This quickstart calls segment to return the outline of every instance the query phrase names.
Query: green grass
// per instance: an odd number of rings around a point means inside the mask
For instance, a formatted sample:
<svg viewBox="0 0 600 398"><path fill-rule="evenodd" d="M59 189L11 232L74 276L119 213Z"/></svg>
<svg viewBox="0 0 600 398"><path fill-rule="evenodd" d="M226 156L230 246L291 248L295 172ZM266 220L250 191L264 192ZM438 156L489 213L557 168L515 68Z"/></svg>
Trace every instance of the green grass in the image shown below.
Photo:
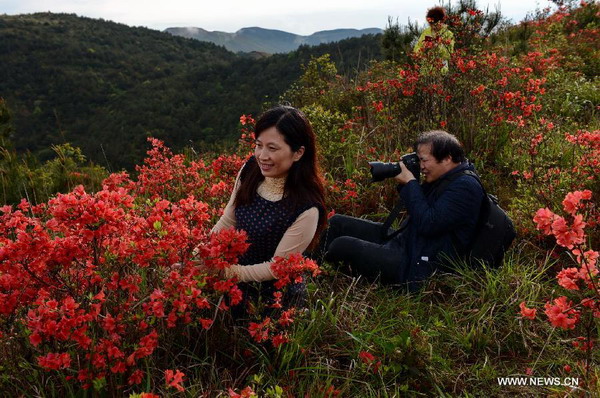
<svg viewBox="0 0 600 398"><path fill-rule="evenodd" d="M571 341L582 331L565 331L552 328L542 311L545 300L565 293L554 279L556 265L547 258L536 258L518 248L511 250L500 270L475 270L461 266L455 274L435 275L418 294L410 294L347 276L324 264L325 274L309 282L309 307L295 319L292 329L292 342L275 349L254 344L244 329L224 320L218 323L203 337L190 328L189 334L173 341L162 342L160 349L147 364L149 375L140 386L123 393L149 391L166 396L226 396L229 386L238 391L249 385L262 397L327 397L331 391L339 391L339 397L461 396L465 397L480 396L493 397L554 395L559 396L593 396L600 393L597 385L582 384L582 389L572 391L565 387L517 386L498 386L497 377L526 376L526 369L531 368L534 377L579 377L581 383L599 377L600 371L596 368L585 378L584 353L571 348ZM22 396L62 396L77 397L108 396L91 390L84 392L56 377L31 367L22 369L23 381L29 380L29 386L13 379L0 382L0 391L8 389ZM185 394L166 388L160 369L181 369L187 376ZM538 318L532 321L520 318L519 303L523 301L538 309ZM377 372L359 358L360 351L367 351L382 362ZM572 373L566 373L563 368L566 363L572 367ZM593 333L598 334L597 319ZM592 363L598 364L597 352Z"/></svg>
<svg viewBox="0 0 600 398"><path fill-rule="evenodd" d="M519 302L524 301L530 306L542 308L545 300L560 293L547 259L532 259L514 250L500 270L474 270L463 267L457 273L435 276L419 294L408 294L348 277L333 270L311 283L310 309L294 325L293 342L268 356L264 356L255 377L247 380L262 397L268 388L276 385L286 388L294 396L326 396L325 392L331 384L344 396L390 397L395 396L503 396L569 393L566 388L528 387L507 387L498 385L497 377L524 376L527 368L532 368L534 377L578 377L583 381L583 369L575 366L584 356L570 347L572 334L554 329L547 323L541 309L533 322L519 317ZM363 350L372 353L383 363L377 373L361 361L358 354ZM571 374L564 373L564 364L570 364L573 369ZM597 386L591 394L599 393Z"/></svg>

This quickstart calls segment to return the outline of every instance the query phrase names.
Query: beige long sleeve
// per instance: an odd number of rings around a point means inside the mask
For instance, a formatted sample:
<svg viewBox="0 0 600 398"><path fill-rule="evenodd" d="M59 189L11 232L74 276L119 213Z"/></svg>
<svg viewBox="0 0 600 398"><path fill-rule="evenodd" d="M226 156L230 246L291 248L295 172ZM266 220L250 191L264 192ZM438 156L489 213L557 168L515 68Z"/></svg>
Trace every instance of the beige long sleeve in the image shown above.
<svg viewBox="0 0 600 398"><path fill-rule="evenodd" d="M286 257L293 253L302 253L308 246L312 240L316 231L318 224L319 213L317 207L313 207L300 214L293 224L287 229L278 245L273 257ZM242 282L248 282L253 281L258 282L276 279L271 270L272 260L261 263L250 265L233 265L225 270L227 278L235 276ZM235 208L234 203L236 195L240 185L240 172L237 177L232 194L229 201L224 210L223 214L210 232L214 233L226 228L236 227ZM263 191L259 189L259 195Z"/></svg>
<svg viewBox="0 0 600 398"><path fill-rule="evenodd" d="M240 181L241 169L237 176L233 190L229 200L224 210L223 214L215 225L211 230L211 234L227 228L236 226L235 212L234 201L240 186Z"/></svg>

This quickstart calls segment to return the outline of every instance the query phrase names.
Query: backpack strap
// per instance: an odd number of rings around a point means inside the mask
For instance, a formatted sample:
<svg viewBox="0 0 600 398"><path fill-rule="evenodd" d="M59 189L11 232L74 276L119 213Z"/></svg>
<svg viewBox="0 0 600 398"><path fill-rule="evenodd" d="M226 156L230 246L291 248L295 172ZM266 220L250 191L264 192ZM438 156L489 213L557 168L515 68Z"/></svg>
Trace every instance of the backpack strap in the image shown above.
<svg viewBox="0 0 600 398"><path fill-rule="evenodd" d="M433 194L438 197L443 193L447 186L458 178L463 175L468 175L476 179L482 189L483 193L483 203L485 203L485 199L488 195L484 187L478 174L471 170L463 170L446 177L440 181L438 185L433 188ZM460 244L456 235L452 232L451 237L454 246L457 251L460 246L465 250L470 250L470 247L464 247ZM481 208L478 216L477 225L481 223L482 219L481 214L482 210Z"/></svg>
<svg viewBox="0 0 600 398"><path fill-rule="evenodd" d="M398 229L390 234L387 233L392 224L398 216L401 211L405 208L402 198L400 197L397 203L388 216L382 226L382 237L384 241L392 239L404 230L408 226L409 216L404 220ZM478 181L483 190L485 198L486 192L484 188L479 176L473 170L463 170L446 177L438 182L437 185L433 187L432 191L434 195L438 196L446 189L448 185L462 175L470 175Z"/></svg>
<svg viewBox="0 0 600 398"><path fill-rule="evenodd" d="M437 185L433 187L432 192L438 197L447 187L451 183L461 176L464 175L468 175L476 179L482 188L485 196L486 192L485 189L478 174L471 170L462 170L462 171L452 174L442 179Z"/></svg>

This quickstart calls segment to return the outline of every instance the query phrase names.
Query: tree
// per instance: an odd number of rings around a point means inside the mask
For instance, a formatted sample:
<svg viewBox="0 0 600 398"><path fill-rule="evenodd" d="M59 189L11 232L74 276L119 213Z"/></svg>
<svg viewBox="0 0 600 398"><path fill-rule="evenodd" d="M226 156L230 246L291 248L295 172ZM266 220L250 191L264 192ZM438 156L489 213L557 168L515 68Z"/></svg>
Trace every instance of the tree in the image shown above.
<svg viewBox="0 0 600 398"><path fill-rule="evenodd" d="M0 98L0 148L7 149L12 148L11 135L12 137L13 131L12 122L10 113L5 101L3 98Z"/></svg>
<svg viewBox="0 0 600 398"><path fill-rule="evenodd" d="M398 22L398 18L394 23L392 16L388 17L388 23L382 37L381 43L386 61L387 60L398 62L406 61L411 50L411 43L414 39L416 33L409 21L409 27L401 27Z"/></svg>

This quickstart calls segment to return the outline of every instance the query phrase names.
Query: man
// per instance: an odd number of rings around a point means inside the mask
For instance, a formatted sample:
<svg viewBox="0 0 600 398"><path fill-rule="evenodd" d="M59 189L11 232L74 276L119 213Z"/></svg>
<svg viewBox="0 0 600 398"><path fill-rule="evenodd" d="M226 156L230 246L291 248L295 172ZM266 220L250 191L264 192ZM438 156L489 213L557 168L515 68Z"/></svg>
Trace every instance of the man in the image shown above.
<svg viewBox="0 0 600 398"><path fill-rule="evenodd" d="M401 233L389 241L385 239L382 232L383 224L341 215L332 216L323 243L326 252L325 259L329 261L340 261L348 265L353 275L361 275L371 280L378 278L385 284L407 284L410 290L416 290L422 282L443 266L444 259L465 255L473 239L481 205L484 195L482 187L472 175L454 175L475 168L466 160L462 146L455 136L443 131L431 131L420 134L414 146L420 162L420 168L424 181L422 186L401 161L401 172L393 178L399 183L400 196L405 205L409 218Z"/></svg>

